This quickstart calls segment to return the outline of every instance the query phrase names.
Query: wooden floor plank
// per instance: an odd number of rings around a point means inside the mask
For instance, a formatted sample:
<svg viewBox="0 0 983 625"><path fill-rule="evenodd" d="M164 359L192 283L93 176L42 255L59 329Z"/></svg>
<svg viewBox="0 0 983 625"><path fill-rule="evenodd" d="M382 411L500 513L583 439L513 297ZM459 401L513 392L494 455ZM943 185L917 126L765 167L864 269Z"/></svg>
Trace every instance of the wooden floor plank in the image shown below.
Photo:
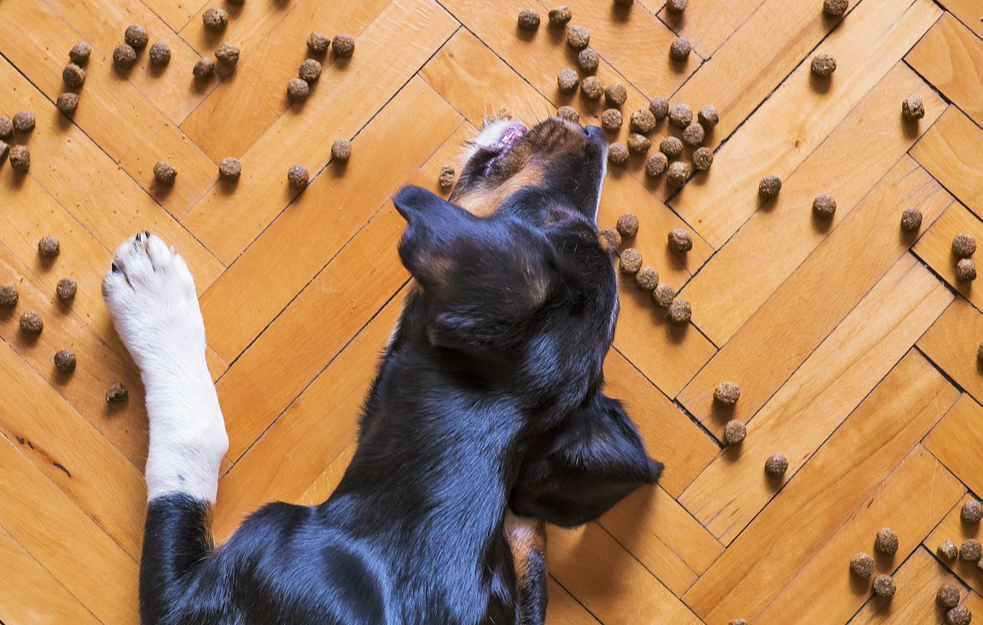
<svg viewBox="0 0 983 625"><path fill-rule="evenodd" d="M170 26L173 30L177 31L192 18L205 2L202 0L141 0L148 6Z"/></svg>
<svg viewBox="0 0 983 625"><path fill-rule="evenodd" d="M972 281L963 281L956 278L956 267L959 259L952 253L952 241L957 234L966 233L980 241L983 236L983 222L961 204L957 203L947 209L943 215L929 228L914 247L913 251L954 289L979 309L983 309L983 288Z"/></svg>
<svg viewBox="0 0 983 625"><path fill-rule="evenodd" d="M824 546L845 522L939 420L941 414L955 403L960 395L918 352L910 352L832 436L829 440L719 558L684 597L699 615L754 619ZM724 453L724 460L733 463L745 451L734 450ZM856 552L867 547L856 545Z"/></svg>
<svg viewBox="0 0 983 625"><path fill-rule="evenodd" d="M935 321L952 299L952 295L910 255L900 260L749 423L748 436L737 450L719 456L680 497L680 501L716 536L728 545L772 498L780 484L767 478L763 469L766 459L777 452L787 456L789 467L783 481L789 481L830 435L893 367L923 332Z"/></svg>
<svg viewBox="0 0 983 625"><path fill-rule="evenodd" d="M963 395L960 400L925 440L925 446L958 478L976 493L983 493L983 455L974 452L983 446L983 408L971 396Z"/></svg>
<svg viewBox="0 0 983 625"><path fill-rule="evenodd" d="M745 322L739 318L745 298L736 301L718 296L724 288L720 282L694 283L695 292L687 288L683 296L698 294L694 301L713 308L697 317L715 323L722 317L730 317L739 329L680 394L678 400L709 428L718 433L726 420L734 418L747 422L910 247L918 233L903 234L899 226L902 207L915 206L921 210L927 228L953 200L911 157L904 156L855 208L841 220L837 213L832 230L811 254ZM778 279L762 277L780 272L773 264L787 262L787 255L780 253L765 260L749 260L739 269L731 264L728 273L732 277L734 270L756 276L747 283L778 283ZM713 401L714 388L724 379L738 383L741 389L741 400L729 410ZM825 225L811 216L811 206L795 211L802 227L815 229L820 237ZM791 227L783 230L791 235Z"/></svg>
<svg viewBox="0 0 983 625"><path fill-rule="evenodd" d="M950 13L946 13L905 57L909 65L978 124L983 122L983 41Z"/></svg>
<svg viewBox="0 0 983 625"><path fill-rule="evenodd" d="M718 151L706 178L713 184L689 185L670 204L713 245L719 248L759 207L758 182L764 175L775 174L787 179L824 141L877 84L887 77L885 89L890 90L894 80L904 80L895 68L903 55L938 18L940 10L928 0L864 0L849 17L850 28L836 29L816 51L835 55L839 69L826 85L812 78L808 61L799 66L767 101L758 108L743 126L740 134ZM904 134L899 111L897 116L888 116L898 137ZM907 93L892 94L891 108L895 110ZM878 54L869 54L866 42L878 41ZM925 122L932 121L932 99ZM779 196L776 205L781 204L784 196Z"/></svg>
<svg viewBox="0 0 983 625"><path fill-rule="evenodd" d="M973 500L979 500L975 495L967 494L955 504L945 517L924 541L924 547L932 553L936 555L942 565L960 579L964 583L979 593L983 592L983 572L975 563L964 561L958 558L952 561L947 560L938 554L938 547L946 540L952 540L958 547L967 539L983 540L983 535L979 524L964 523L961 519L961 510L964 503Z"/></svg>
<svg viewBox="0 0 983 625"><path fill-rule="evenodd" d="M983 38L983 15L980 14L979 5L973 0L945 0L939 4L957 18L980 37Z"/></svg>
<svg viewBox="0 0 983 625"><path fill-rule="evenodd" d="M983 334L983 315L964 299L957 298L918 342L918 347L938 366L950 376L967 392L979 401L983 401L983 377L981 377L981 364L978 357L978 350Z"/></svg>
<svg viewBox="0 0 983 625"><path fill-rule="evenodd" d="M546 619L547 625L595 625L599 622L589 613L563 588L550 577L549 582L549 601L547 609Z"/></svg>
<svg viewBox="0 0 983 625"><path fill-rule="evenodd" d="M916 160L944 186L964 204L978 216L983 215L983 180L977 174L978 163L983 159L983 131L956 107L950 106L932 127L911 150L911 156Z"/></svg>

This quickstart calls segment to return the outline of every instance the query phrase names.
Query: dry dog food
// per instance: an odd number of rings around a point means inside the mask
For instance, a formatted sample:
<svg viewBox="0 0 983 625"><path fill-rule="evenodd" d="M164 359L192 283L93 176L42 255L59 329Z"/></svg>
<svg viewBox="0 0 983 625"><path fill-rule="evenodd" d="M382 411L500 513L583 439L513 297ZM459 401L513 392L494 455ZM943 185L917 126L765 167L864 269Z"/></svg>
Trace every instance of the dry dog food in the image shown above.
<svg viewBox="0 0 983 625"><path fill-rule="evenodd" d="M0 139L6 139L12 136L14 129L13 124L10 118L4 115L0 115Z"/></svg>
<svg viewBox="0 0 983 625"><path fill-rule="evenodd" d="M25 312L20 318L19 323L20 332L30 335L39 335L43 330L44 324L39 314L34 311Z"/></svg>
<svg viewBox="0 0 983 625"><path fill-rule="evenodd" d="M60 252L60 244L58 239L53 236L47 236L40 239L37 246L39 255L45 258L53 258L58 256Z"/></svg>
<svg viewBox="0 0 983 625"><path fill-rule="evenodd" d="M735 445L741 443L746 437L747 432L745 424L742 421L734 419L736 420L731 420L726 423L724 433L724 440L727 445Z"/></svg>
<svg viewBox="0 0 983 625"><path fill-rule="evenodd" d="M946 539L939 545L938 550L939 555L950 561L955 559L959 554L959 550L955 543L950 539Z"/></svg>
<svg viewBox="0 0 983 625"><path fill-rule="evenodd" d="M719 115L714 105L708 104L701 109L698 114L698 122L708 131L719 123Z"/></svg>
<svg viewBox="0 0 983 625"><path fill-rule="evenodd" d="M627 89L622 83L614 83L607 88L605 92L606 101L613 106L621 106L627 101Z"/></svg>
<svg viewBox="0 0 983 625"><path fill-rule="evenodd" d="M670 108L668 116L670 124L683 129L693 122L693 113L691 108L687 104L679 103Z"/></svg>
<svg viewBox="0 0 983 625"><path fill-rule="evenodd" d="M781 454L774 454L767 459L765 466L766 473L773 476L780 476L785 474L788 468L788 460Z"/></svg>
<svg viewBox="0 0 983 625"><path fill-rule="evenodd" d="M86 71L78 65L73 63L70 63L63 68L62 76L64 84L69 88L76 88L81 87L84 83L86 75Z"/></svg>
<svg viewBox="0 0 983 625"><path fill-rule="evenodd" d="M558 27L565 26L572 18L572 12L569 6L564 5L551 9L548 13L548 18L551 26Z"/></svg>
<svg viewBox="0 0 983 625"><path fill-rule="evenodd" d="M310 85L306 81L299 78L294 78L288 81L287 90L287 94L288 100L292 103L300 103L306 101L310 94Z"/></svg>
<svg viewBox="0 0 983 625"><path fill-rule="evenodd" d="M666 5L667 11L671 13L681 13L687 8L688 4L688 0L669 0Z"/></svg>
<svg viewBox="0 0 983 625"><path fill-rule="evenodd" d="M10 284L0 285L0 308L13 308L17 304L19 297L16 287Z"/></svg>
<svg viewBox="0 0 983 625"><path fill-rule="evenodd" d="M630 151L637 154L644 154L648 152L651 147L651 141L644 135L637 133L631 133L628 139L627 144Z"/></svg>
<svg viewBox="0 0 983 625"><path fill-rule="evenodd" d="M148 34L143 26L134 24L127 27L124 34L124 41L134 49L142 49L148 44Z"/></svg>
<svg viewBox="0 0 983 625"><path fill-rule="evenodd" d="M309 182L309 175L307 169L304 167L299 165L295 165L288 170L287 177L290 186L299 190L306 188Z"/></svg>
<svg viewBox="0 0 983 625"><path fill-rule="evenodd" d="M129 44L124 43L117 46L113 52L113 58L114 64L118 69L125 70L131 69L135 64L137 59L135 49Z"/></svg>
<svg viewBox="0 0 983 625"><path fill-rule="evenodd" d="M978 562L983 554L983 550L981 550L981 545L979 541L975 539L966 539L960 547L959 552L959 556L961 560L969 562Z"/></svg>
<svg viewBox="0 0 983 625"><path fill-rule="evenodd" d="M901 219L901 229L905 232L912 232L916 231L920 228L922 221L922 213L917 208L909 207L903 211Z"/></svg>
<svg viewBox="0 0 983 625"><path fill-rule="evenodd" d="M346 139L338 139L333 143L331 151L332 159L339 162L346 162L350 159L352 152L352 144Z"/></svg>
<svg viewBox="0 0 983 625"><path fill-rule="evenodd" d="M58 298L62 301L69 301L73 299L77 293L78 285L75 279L70 277L66 277L59 280L56 287L56 293Z"/></svg>
<svg viewBox="0 0 983 625"><path fill-rule="evenodd" d="M69 92L60 94L56 100L56 106L61 113L70 116L77 110L79 101L79 95Z"/></svg>
<svg viewBox="0 0 983 625"><path fill-rule="evenodd" d="M21 133L27 133L33 131L36 125L36 119L34 114L29 111L20 111L13 117L12 124L14 130Z"/></svg>
<svg viewBox="0 0 983 625"><path fill-rule="evenodd" d="M352 57L355 49L355 38L346 34L339 34L334 37L332 41L332 47L335 55L342 57Z"/></svg>
<svg viewBox="0 0 983 625"><path fill-rule="evenodd" d="M590 35L588 30L582 26L572 26L567 28L567 35L566 39L568 46L577 51L584 49L590 44Z"/></svg>
<svg viewBox="0 0 983 625"><path fill-rule="evenodd" d="M649 106L649 110L653 115L657 121L661 120L667 117L669 112L669 105L667 100L662 97L655 97L651 102Z"/></svg>
<svg viewBox="0 0 983 625"><path fill-rule="evenodd" d="M439 186L443 189L449 189L454 185L456 177L456 173L454 168L447 166L443 166L440 171L438 179Z"/></svg>
<svg viewBox="0 0 983 625"><path fill-rule="evenodd" d="M961 596L959 588L953 584L947 583L943 583L937 591L936 599L939 604L947 608L955 607L959 603Z"/></svg>
<svg viewBox="0 0 983 625"><path fill-rule="evenodd" d="M834 57L827 53L822 53L814 56L811 62L811 70L813 74L822 77L830 77L836 69L836 61Z"/></svg>
<svg viewBox="0 0 983 625"><path fill-rule="evenodd" d="M579 78L574 70L568 68L560 69L557 80L558 87L561 92L566 93L574 91L577 87L579 82Z"/></svg>
<svg viewBox="0 0 983 625"><path fill-rule="evenodd" d="M702 125L698 123L692 123L685 128L682 134L682 140L687 144L693 147L698 147L703 143L705 136L705 131Z"/></svg>
<svg viewBox="0 0 983 625"><path fill-rule="evenodd" d="M645 174L650 177L656 177L662 174L668 166L668 158L663 152L656 152L649 157L646 163Z"/></svg>
<svg viewBox="0 0 983 625"><path fill-rule="evenodd" d="M924 117L925 113L923 102L919 96L913 96L904 100L902 104L902 114L904 119L909 122L915 122Z"/></svg>
<svg viewBox="0 0 983 625"><path fill-rule="evenodd" d="M873 587L874 593L879 596L888 598L893 597L896 593L896 586L891 577L887 575L882 574L877 576L874 578Z"/></svg>
<svg viewBox="0 0 983 625"><path fill-rule="evenodd" d="M619 217L616 226L617 231L625 238L631 238L636 236L640 225L637 216L631 213L627 213Z"/></svg>
<svg viewBox="0 0 983 625"><path fill-rule="evenodd" d="M713 152L711 149L704 147L700 147L693 152L692 159L694 168L698 171L705 171L709 169L713 162Z"/></svg>
<svg viewBox="0 0 983 625"><path fill-rule="evenodd" d="M593 48L587 47L580 51L578 55L578 65L584 72L589 73L595 72L599 65L599 55Z"/></svg>
<svg viewBox="0 0 983 625"><path fill-rule="evenodd" d="M92 50L91 46L85 41L80 41L72 47L72 48L69 52L70 61L79 65L84 65L88 60L91 54Z"/></svg>
<svg viewBox="0 0 983 625"><path fill-rule="evenodd" d="M308 37L306 44L310 52L317 55L323 55L328 51L330 43L329 38L320 33L312 32Z"/></svg>
<svg viewBox="0 0 983 625"><path fill-rule="evenodd" d="M557 116L561 118L575 123L579 123L580 119L579 113L573 107L568 105L565 105L558 108Z"/></svg>
<svg viewBox="0 0 983 625"><path fill-rule="evenodd" d="M813 213L818 217L822 219L830 219L834 216L836 209L836 200L827 194L820 194L814 199L813 208Z"/></svg>
<svg viewBox="0 0 983 625"><path fill-rule="evenodd" d="M158 161L153 168L155 179L162 184L169 185L173 183L177 175L176 169L168 163L164 161Z"/></svg>
<svg viewBox="0 0 983 625"><path fill-rule="evenodd" d="M602 81L597 76L587 76L581 83L581 91L585 97L591 100L599 100L604 93L604 87Z"/></svg>
<svg viewBox="0 0 983 625"><path fill-rule="evenodd" d="M641 268L642 257L639 251L633 248L627 248L621 252L619 261L620 271L625 274L632 275L637 274Z"/></svg>
<svg viewBox="0 0 983 625"><path fill-rule="evenodd" d="M823 7L823 12L827 15L834 17L840 17L845 14L849 6L849 0L824 0Z"/></svg>
<svg viewBox="0 0 983 625"><path fill-rule="evenodd" d="M651 266L644 266L635 275L636 284L644 291L652 292L657 287L659 280L659 275L655 268Z"/></svg>
<svg viewBox="0 0 983 625"><path fill-rule="evenodd" d="M959 281L973 281L977 278L977 273L973 259L969 258L959 259L956 268L956 276Z"/></svg>
<svg viewBox="0 0 983 625"><path fill-rule="evenodd" d="M629 160L629 151L626 145L621 142L616 142L611 144L610 143L608 157L610 162L615 165L620 166L624 165Z"/></svg>
<svg viewBox="0 0 983 625"><path fill-rule="evenodd" d="M623 117L621 112L617 109L612 108L603 111L600 118L602 128L609 131L617 131L623 125Z"/></svg>
<svg viewBox="0 0 983 625"><path fill-rule="evenodd" d="M240 57L240 52L239 48L232 44L227 42L221 44L215 52L216 58L230 68L236 66Z"/></svg>
<svg viewBox="0 0 983 625"><path fill-rule="evenodd" d="M763 198L770 199L778 195L782 186L782 180L776 175L767 175L759 182L759 195Z"/></svg>
<svg viewBox="0 0 983 625"><path fill-rule="evenodd" d="M22 145L18 145L10 148L9 160L12 168L16 171L21 173L25 173L30 169L31 161L30 153L27 147Z"/></svg>
<svg viewBox="0 0 983 625"><path fill-rule="evenodd" d="M613 250L615 253L621 244L621 237L614 228L598 232L598 239L604 251L612 252Z"/></svg>
<svg viewBox="0 0 983 625"><path fill-rule="evenodd" d="M668 157L673 159L678 158L682 155L684 146L681 140L672 136L668 136L661 141L660 146L660 151Z"/></svg>
<svg viewBox="0 0 983 625"><path fill-rule="evenodd" d="M680 299L675 299L669 308L668 318L673 324L680 325L685 325L690 321L692 314L691 306L688 301Z"/></svg>
<svg viewBox="0 0 983 625"><path fill-rule="evenodd" d="M207 30L214 32L219 32L225 29L228 23L228 15L223 9L212 7L205 10L202 15L204 26Z"/></svg>
<svg viewBox="0 0 983 625"><path fill-rule="evenodd" d="M680 161L676 161L670 164L666 178L667 184L671 187L679 188L685 185L688 178L691 172L690 167L687 163Z"/></svg>
<svg viewBox="0 0 983 625"><path fill-rule="evenodd" d="M631 130L638 133L646 135L653 131L656 125L656 120L654 115L650 110L642 109L632 113L630 119L630 124Z"/></svg>
<svg viewBox="0 0 983 625"><path fill-rule="evenodd" d="M156 42L150 46L148 55L151 64L156 67L163 67L169 64L171 57L171 51L168 44L164 42Z"/></svg>
<svg viewBox="0 0 983 625"><path fill-rule="evenodd" d="M976 252L976 242L974 237L967 233L958 233L953 239L951 247L953 253L956 257L963 258L969 258Z"/></svg>
<svg viewBox="0 0 983 625"><path fill-rule="evenodd" d="M239 160L232 157L227 157L220 160L219 169L220 177L224 180L231 182L237 181L240 177L242 168Z"/></svg>
<svg viewBox="0 0 983 625"><path fill-rule="evenodd" d="M957 605L949 610L946 615L946 621L948 625L969 625L972 620L972 614L970 610L963 605Z"/></svg>
<svg viewBox="0 0 983 625"><path fill-rule="evenodd" d="M77 364L75 355L70 351L66 349L61 349L54 354L54 363L57 370L63 373L69 373L75 370Z"/></svg>
<svg viewBox="0 0 983 625"><path fill-rule="evenodd" d="M107 389L106 398L107 403L112 404L117 404L125 402L128 398L128 391L124 385L118 382L114 383Z"/></svg>
<svg viewBox="0 0 983 625"><path fill-rule="evenodd" d="M692 47L688 39L680 36L675 39L671 44L669 54L671 59L678 61L685 61L691 53Z"/></svg>
<svg viewBox="0 0 983 625"><path fill-rule="evenodd" d="M885 554L892 555L896 553L899 547L899 540L897 534L890 528L882 528L877 534L875 541L875 550Z"/></svg>
<svg viewBox="0 0 983 625"><path fill-rule="evenodd" d="M873 575L875 568L875 561L873 557L866 553L857 553L851 560L850 569L853 574L863 579L868 579Z"/></svg>
<svg viewBox="0 0 983 625"><path fill-rule="evenodd" d="M675 290L668 283L659 283L652 294L653 299L658 306L664 308L670 307L675 297Z"/></svg>
<svg viewBox="0 0 983 625"><path fill-rule="evenodd" d="M724 406L734 406L739 399L741 393L738 385L729 381L722 381L715 389L713 396L715 402Z"/></svg>
<svg viewBox="0 0 983 625"><path fill-rule="evenodd" d="M677 254L682 254L691 250L693 246L692 238L689 232L684 228L675 228L668 233L668 244L670 249Z"/></svg>
<svg viewBox="0 0 983 625"><path fill-rule="evenodd" d="M215 63L209 58L201 58L195 65L193 69L193 74L196 79L204 81L210 79L213 75L215 71Z"/></svg>
<svg viewBox="0 0 983 625"><path fill-rule="evenodd" d="M521 9L518 15L518 24L520 28L528 30L535 30L540 26L541 20L539 14L535 9Z"/></svg>
<svg viewBox="0 0 983 625"><path fill-rule="evenodd" d="M983 505L981 502L974 499L967 502L962 506L961 513L961 519L967 523L979 523L983 517Z"/></svg>

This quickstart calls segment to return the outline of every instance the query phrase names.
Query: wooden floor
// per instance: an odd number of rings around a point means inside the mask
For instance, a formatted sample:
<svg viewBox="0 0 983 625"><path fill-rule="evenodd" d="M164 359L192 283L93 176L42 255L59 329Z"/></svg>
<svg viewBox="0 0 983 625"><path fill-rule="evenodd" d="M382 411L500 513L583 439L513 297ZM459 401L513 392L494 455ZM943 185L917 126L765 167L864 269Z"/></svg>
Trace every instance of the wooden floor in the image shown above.
<svg viewBox="0 0 983 625"><path fill-rule="evenodd" d="M675 194L644 176L644 158L609 172L601 208L602 228L630 210L642 220L634 245L693 306L692 325L674 329L630 280L622 285L622 316L607 365L610 395L625 399L653 454L668 466L660 486L636 494L596 524L550 535L551 624L724 624L741 616L751 623L942 623L933 595L940 582L956 579L977 619L983 618L983 572L971 563L941 561L936 547L981 533L958 519L961 504L983 491L983 376L975 354L983 335L983 289L957 281L949 242L958 231L983 239L983 10L977 0L859 0L842 21L823 19L821 0L692 0L682 19L666 14L659 0L640 0L629 10L614 10L609 0L567 0L601 57L600 78L629 86L625 116L658 95L699 108L713 102L722 118L706 142L715 150L714 166ZM203 0L0 0L0 113L33 110L38 127L27 140L34 163L25 177L0 164L0 282L17 284L21 303L0 321L0 619L4 624L136 624L147 428L138 373L113 329L98 286L119 241L145 229L165 237L186 257L197 281L210 345L209 358L231 439L214 521L225 538L248 511L271 499L315 503L330 493L352 454L358 410L409 281L395 251L403 224L388 198L407 182L435 188L440 167L455 163L487 113L503 108L531 123L570 103L591 121L601 106L557 92L556 74L574 62L559 33L543 25L534 35L516 33L515 15L533 0L247 0L218 37L202 29ZM310 31L357 36L354 58L331 59L305 105L287 106L284 88L305 56ZM893 558L877 558L877 572L892 574L899 590L893 602L871 598L870 585L848 575L850 557L872 549L875 532L886 525L898 531L901 548ZM126 76L113 69L110 55L131 22L170 44L173 59L164 71L149 69L146 52ZM54 109L69 48L82 38L95 48L74 121ZM192 83L191 66L225 39L240 45L243 57L234 73L202 87ZM712 405L712 390L723 379L739 382L743 394L732 415ZM244 175L235 188L216 184L216 163L225 156L241 157ZM666 249L667 231L682 225L694 232L694 248L681 260ZM820 51L835 55L839 68L827 84L810 77L809 58ZM747 421L748 437L738 449L721 449L722 427L729 417ZM46 321L40 340L28 341L16 330L19 315L32 308ZM60 347L75 350L79 365L71 378L56 376L51 357ZM901 101L914 94L922 97L927 115L915 126L901 122ZM155 189L151 168L166 159L180 171L173 189ZM666 54L676 32L689 37L694 51L687 62L671 65ZM297 163L312 171L312 184L299 196L286 185L286 170ZM46 234L60 237L63 252L53 263L40 263L35 244ZM830 224L811 217L812 198L832 194L839 208ZM80 292L71 306L58 305L54 284L67 274L77 278ZM790 470L778 483L765 479L763 464L773 452L788 456ZM771 172L785 180L778 199L762 204L756 183ZM351 138L355 154L346 168L328 161L337 137ZM920 233L905 236L898 222L907 205L924 213ZM116 380L131 388L129 403L108 409L104 392Z"/></svg>

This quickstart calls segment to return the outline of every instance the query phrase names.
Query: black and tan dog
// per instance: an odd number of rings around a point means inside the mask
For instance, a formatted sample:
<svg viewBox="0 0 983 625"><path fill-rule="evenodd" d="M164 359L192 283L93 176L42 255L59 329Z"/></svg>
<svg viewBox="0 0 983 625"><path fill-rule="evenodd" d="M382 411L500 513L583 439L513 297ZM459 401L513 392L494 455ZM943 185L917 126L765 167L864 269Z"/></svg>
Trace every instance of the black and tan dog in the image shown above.
<svg viewBox="0 0 983 625"><path fill-rule="evenodd" d="M520 124L497 123L482 132L449 202L418 188L402 189L393 200L408 224L398 248L401 259L416 280L365 405L357 451L338 488L324 504L310 507L273 503L251 515L222 548L214 548L207 519L216 494L219 463L228 447L223 418L206 368L204 331L191 276L181 257L149 232L121 245L103 291L120 334L142 372L150 421L150 448L146 471L149 499L140 584L142 620L147 624L505 624L543 622L547 597L542 522L572 527L595 519L638 486L656 482L662 466L648 457L638 433L619 403L603 395L602 363L612 341L618 309L617 280L610 253L597 240L596 215L606 164L606 144L600 130L552 118L528 130Z"/></svg>

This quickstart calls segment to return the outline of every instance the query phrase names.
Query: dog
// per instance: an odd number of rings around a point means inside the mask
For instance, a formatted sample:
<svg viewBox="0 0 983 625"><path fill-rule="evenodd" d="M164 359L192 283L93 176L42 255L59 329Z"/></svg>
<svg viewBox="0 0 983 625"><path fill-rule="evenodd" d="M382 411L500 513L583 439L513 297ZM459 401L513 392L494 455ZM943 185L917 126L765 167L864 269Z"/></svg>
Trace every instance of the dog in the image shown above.
<svg viewBox="0 0 983 625"><path fill-rule="evenodd" d="M279 624L527 624L544 622L548 597L544 523L569 527L591 522L639 486L655 484L663 466L648 456L637 430L619 402L604 395L602 365L613 338L618 311L617 279L611 250L599 241L596 219L606 167L607 144L601 130L553 118L529 128L514 122L491 123L477 138L449 200L414 186L400 190L392 200L407 224L397 252L415 281L364 404L355 455L333 495L318 507L271 503L251 514L221 548L214 545L208 520L216 498L219 465L229 446L222 413L205 361L205 331L191 275L182 257L149 231L121 244L102 286L119 335L142 373L151 435L146 470L148 505L139 584L141 618L144 625Z"/></svg>

